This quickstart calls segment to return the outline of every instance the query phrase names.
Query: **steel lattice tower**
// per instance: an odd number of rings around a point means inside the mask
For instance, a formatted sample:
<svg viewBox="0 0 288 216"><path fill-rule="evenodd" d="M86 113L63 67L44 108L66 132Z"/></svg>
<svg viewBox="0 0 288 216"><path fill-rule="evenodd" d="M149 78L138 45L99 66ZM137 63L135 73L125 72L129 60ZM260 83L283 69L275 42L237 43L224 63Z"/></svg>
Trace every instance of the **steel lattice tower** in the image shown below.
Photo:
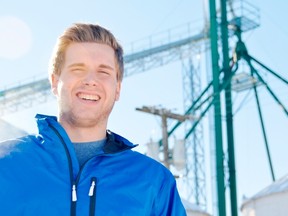
<svg viewBox="0 0 288 216"><path fill-rule="evenodd" d="M186 178L191 180L189 186L193 189L188 191L191 194L187 194L189 200L192 198L193 202L204 209L206 209L206 187L205 180L206 182L205 167L205 152L203 134L203 124L201 123L190 136L187 137L185 141L186 153ZM182 60L182 66L183 88L183 96L184 110L188 110L191 106L193 101L197 99L202 90L202 86L201 71L202 71L199 57L202 53L198 53L185 60ZM185 121L185 127L184 125L185 135L190 129L194 123L193 119ZM194 111L190 114L196 117L199 115L199 111Z"/></svg>

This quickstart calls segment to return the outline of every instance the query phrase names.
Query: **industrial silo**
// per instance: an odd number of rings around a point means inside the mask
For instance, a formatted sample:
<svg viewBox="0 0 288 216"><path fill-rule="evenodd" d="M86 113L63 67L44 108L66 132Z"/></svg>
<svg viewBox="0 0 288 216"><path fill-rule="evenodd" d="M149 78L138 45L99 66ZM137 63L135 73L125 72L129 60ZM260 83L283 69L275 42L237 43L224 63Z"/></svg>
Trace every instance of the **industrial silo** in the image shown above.
<svg viewBox="0 0 288 216"><path fill-rule="evenodd" d="M244 201L241 207L242 216L288 216L288 174L273 183L259 192L255 195L248 199Z"/></svg>

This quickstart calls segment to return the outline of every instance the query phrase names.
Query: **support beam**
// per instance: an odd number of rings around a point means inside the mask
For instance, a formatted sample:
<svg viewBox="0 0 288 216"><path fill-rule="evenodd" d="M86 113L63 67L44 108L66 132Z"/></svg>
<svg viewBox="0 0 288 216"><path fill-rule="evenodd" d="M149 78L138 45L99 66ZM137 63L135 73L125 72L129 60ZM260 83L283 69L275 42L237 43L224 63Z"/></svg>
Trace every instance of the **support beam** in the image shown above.
<svg viewBox="0 0 288 216"><path fill-rule="evenodd" d="M212 61L213 81L213 90L215 95L213 99L214 109L214 116L215 138L216 159L215 163L216 175L217 181L216 179L217 194L218 216L226 216L226 205L225 192L224 169L224 161L223 146L222 133L221 110L220 94L219 89L220 89L219 76L220 71L218 63L219 59L218 48L218 32L217 23L216 4L215 0L209 0L210 14L210 37Z"/></svg>
<svg viewBox="0 0 288 216"><path fill-rule="evenodd" d="M227 83L225 90L225 98L226 120L226 128L228 157L229 179L230 199L230 203L231 215L236 216L238 215L237 197L236 174L234 144L234 135L233 114L232 101L231 82L230 77L232 72L230 66L229 50L228 31L227 11L226 4L227 0L221 0L221 30L222 52L223 62L222 66L224 73L224 79Z"/></svg>

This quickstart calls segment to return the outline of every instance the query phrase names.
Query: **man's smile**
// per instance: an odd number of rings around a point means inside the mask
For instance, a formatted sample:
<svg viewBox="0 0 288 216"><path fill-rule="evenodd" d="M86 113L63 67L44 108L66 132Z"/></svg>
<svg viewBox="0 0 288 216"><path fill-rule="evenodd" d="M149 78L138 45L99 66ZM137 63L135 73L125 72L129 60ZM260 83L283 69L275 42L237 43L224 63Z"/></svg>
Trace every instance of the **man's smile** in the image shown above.
<svg viewBox="0 0 288 216"><path fill-rule="evenodd" d="M97 95L84 93L79 93L76 95L80 98L84 100L97 101L101 98Z"/></svg>

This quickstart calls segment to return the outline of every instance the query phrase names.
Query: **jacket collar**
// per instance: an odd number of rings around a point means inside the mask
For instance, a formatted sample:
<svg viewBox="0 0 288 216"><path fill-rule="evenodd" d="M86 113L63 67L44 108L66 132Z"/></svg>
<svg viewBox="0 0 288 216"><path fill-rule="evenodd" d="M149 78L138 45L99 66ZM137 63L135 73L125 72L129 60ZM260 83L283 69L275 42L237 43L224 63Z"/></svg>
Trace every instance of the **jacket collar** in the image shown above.
<svg viewBox="0 0 288 216"><path fill-rule="evenodd" d="M132 144L131 142L117 134L114 133L109 130L107 130L107 139L106 143L103 148L104 153L109 154L117 153L128 149L131 149L137 146L137 145Z"/></svg>
<svg viewBox="0 0 288 216"><path fill-rule="evenodd" d="M111 130L107 130L106 135L107 139L106 143L103 148L104 153L107 154L111 154L121 152L126 150L131 149L137 146L137 145L131 143L130 141L119 135L110 131ZM38 125L39 129L40 129L44 122L54 125L59 131L62 135L63 137L63 131L61 133L61 130L64 130L65 131L63 127L58 123L57 118L56 116L50 116L41 114L37 114L35 118L38 120Z"/></svg>

